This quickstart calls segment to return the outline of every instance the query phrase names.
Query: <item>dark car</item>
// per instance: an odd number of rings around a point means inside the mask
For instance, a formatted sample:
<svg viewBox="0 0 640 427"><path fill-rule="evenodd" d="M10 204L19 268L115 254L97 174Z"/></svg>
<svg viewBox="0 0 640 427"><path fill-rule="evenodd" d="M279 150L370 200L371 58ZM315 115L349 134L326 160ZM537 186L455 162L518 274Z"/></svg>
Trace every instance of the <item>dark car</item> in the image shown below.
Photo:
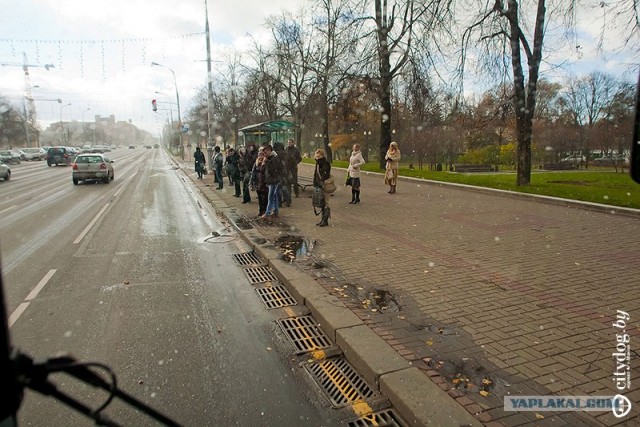
<svg viewBox="0 0 640 427"><path fill-rule="evenodd" d="M57 166L61 164L64 165L70 165L73 161L77 153L73 152L69 147L59 146L54 147L50 147L47 152L47 162L48 166L56 165Z"/></svg>

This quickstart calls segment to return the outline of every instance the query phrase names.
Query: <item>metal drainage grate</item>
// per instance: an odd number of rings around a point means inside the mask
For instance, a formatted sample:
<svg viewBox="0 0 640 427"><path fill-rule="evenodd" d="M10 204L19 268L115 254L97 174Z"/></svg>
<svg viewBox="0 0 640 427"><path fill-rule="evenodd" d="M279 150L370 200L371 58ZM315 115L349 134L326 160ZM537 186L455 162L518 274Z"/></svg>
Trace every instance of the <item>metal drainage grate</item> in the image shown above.
<svg viewBox="0 0 640 427"><path fill-rule="evenodd" d="M263 263L253 251L252 252L238 253L232 255L234 259L237 264L243 266L247 266L251 265L258 266Z"/></svg>
<svg viewBox="0 0 640 427"><path fill-rule="evenodd" d="M283 285L277 285L275 286L267 286L263 288L257 288L256 290L268 309L278 308L288 306L296 305L297 303L295 299L291 295Z"/></svg>
<svg viewBox="0 0 640 427"><path fill-rule="evenodd" d="M364 416L356 420L347 423L347 427L367 427L372 426L405 427L405 425L395 413L390 409L384 411L372 413Z"/></svg>
<svg viewBox="0 0 640 427"><path fill-rule="evenodd" d="M344 358L337 358L333 359L326 359L316 362L304 365L305 369L309 372L327 396L335 408L341 407L355 402L364 400L373 396L374 392Z"/></svg>
<svg viewBox="0 0 640 427"><path fill-rule="evenodd" d="M248 268L244 270L251 284L261 283L273 281L277 281L277 278L269 267L265 266L256 267Z"/></svg>
<svg viewBox="0 0 640 427"><path fill-rule="evenodd" d="M277 321L285 333L296 349L296 354L300 354L317 350L331 347L331 342L324 334L317 325L315 319L311 316L296 317L281 319Z"/></svg>

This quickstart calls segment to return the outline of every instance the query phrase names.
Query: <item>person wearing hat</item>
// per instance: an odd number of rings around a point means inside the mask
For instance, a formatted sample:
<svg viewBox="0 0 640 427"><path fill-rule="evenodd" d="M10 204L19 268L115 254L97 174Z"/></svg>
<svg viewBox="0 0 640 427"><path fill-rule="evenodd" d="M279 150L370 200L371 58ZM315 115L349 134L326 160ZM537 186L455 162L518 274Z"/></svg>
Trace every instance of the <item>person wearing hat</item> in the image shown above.
<svg viewBox="0 0 640 427"><path fill-rule="evenodd" d="M324 205L321 212L322 216L320 222L316 224L317 226L324 227L329 225L328 222L330 215L329 199L330 195L322 190L324 187L324 181L330 177L331 169L331 165L326 158L326 155L324 149L317 149L315 152L314 157L316 161L313 184L315 191L323 191L324 198Z"/></svg>

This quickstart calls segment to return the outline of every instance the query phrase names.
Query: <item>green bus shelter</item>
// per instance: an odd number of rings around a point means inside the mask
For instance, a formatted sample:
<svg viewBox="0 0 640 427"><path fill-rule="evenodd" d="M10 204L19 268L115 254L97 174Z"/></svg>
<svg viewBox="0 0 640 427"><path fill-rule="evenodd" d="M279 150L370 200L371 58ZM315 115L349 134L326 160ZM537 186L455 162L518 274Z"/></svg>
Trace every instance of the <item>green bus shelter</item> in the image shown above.
<svg viewBox="0 0 640 427"><path fill-rule="evenodd" d="M242 133L245 146L252 143L258 146L268 142L282 142L286 144L287 138L294 138L296 125L294 123L284 120L275 120L249 125L238 130Z"/></svg>

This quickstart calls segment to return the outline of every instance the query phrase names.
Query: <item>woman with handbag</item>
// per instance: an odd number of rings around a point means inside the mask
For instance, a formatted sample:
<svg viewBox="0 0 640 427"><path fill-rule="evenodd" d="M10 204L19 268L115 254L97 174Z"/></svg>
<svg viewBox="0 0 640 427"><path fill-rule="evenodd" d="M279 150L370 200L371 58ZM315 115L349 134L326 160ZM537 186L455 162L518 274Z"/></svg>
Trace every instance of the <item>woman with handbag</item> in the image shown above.
<svg viewBox="0 0 640 427"><path fill-rule="evenodd" d="M348 171L348 179L352 188L352 199L350 204L360 204L360 166L366 163L362 155L359 144L354 144L347 171Z"/></svg>
<svg viewBox="0 0 640 427"><path fill-rule="evenodd" d="M324 199L324 205L321 210L322 216L321 221L315 225L322 227L328 226L328 220L330 216L329 198L330 194L325 189L325 180L331 179L331 166L326 157L324 149L317 149L314 156L316 163L313 183L315 192L322 192Z"/></svg>
<svg viewBox="0 0 640 427"><path fill-rule="evenodd" d="M399 163L401 156L400 151L396 142L391 142L391 143L385 157L386 161L385 184L390 186L389 194L396 194L396 184L397 180Z"/></svg>

